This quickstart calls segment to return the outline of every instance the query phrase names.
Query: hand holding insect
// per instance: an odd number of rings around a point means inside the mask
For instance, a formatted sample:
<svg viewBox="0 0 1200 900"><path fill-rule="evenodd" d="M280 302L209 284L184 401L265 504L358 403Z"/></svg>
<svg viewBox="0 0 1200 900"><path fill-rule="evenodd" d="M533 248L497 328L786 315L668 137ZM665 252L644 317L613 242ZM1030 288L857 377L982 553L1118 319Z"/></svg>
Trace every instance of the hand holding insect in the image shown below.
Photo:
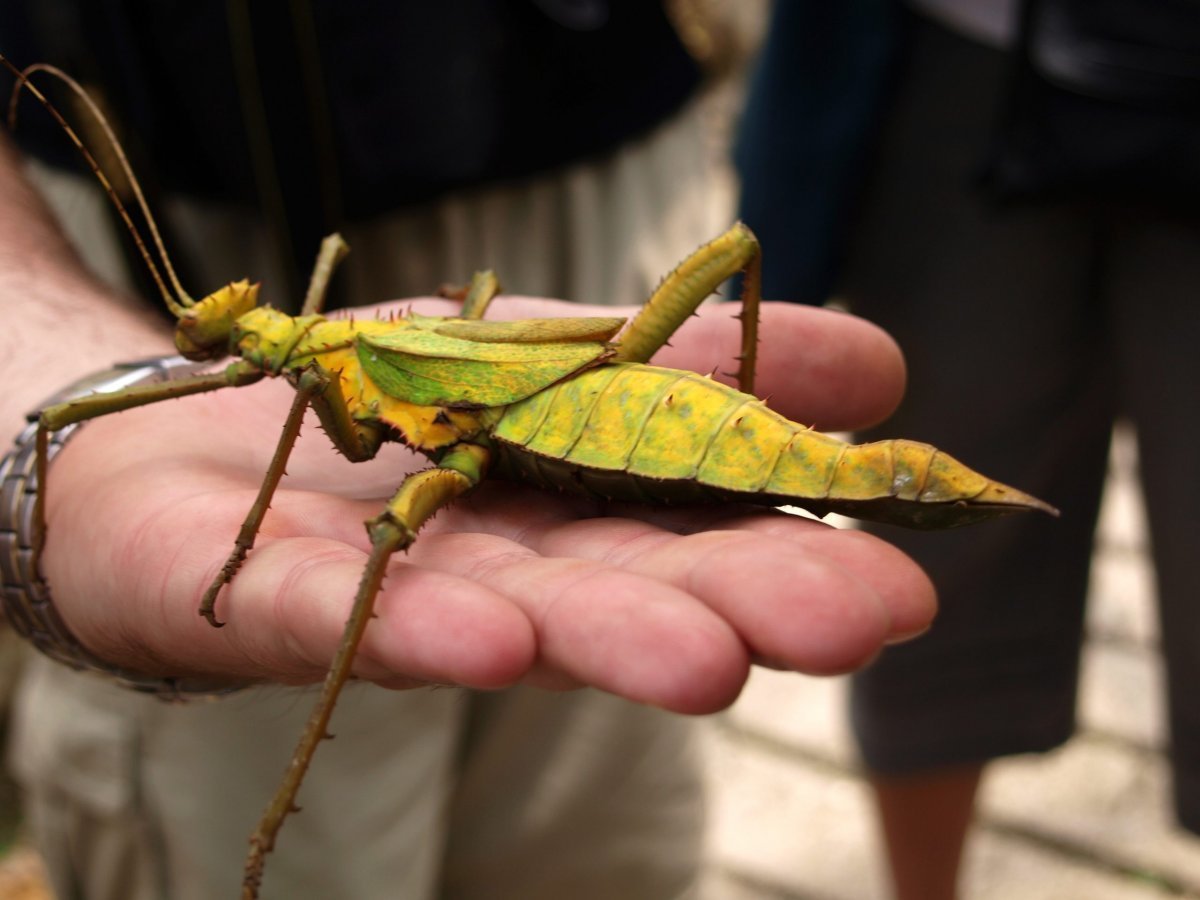
<svg viewBox="0 0 1200 900"><path fill-rule="evenodd" d="M933 613L932 590L913 564L881 541L782 514L734 509L682 512L631 506L611 509L513 486L489 484L432 520L407 555L394 559L355 669L358 676L397 686L427 681L489 687L522 681L553 686L591 684L639 701L693 714L720 709L736 696L754 656L805 672L841 671L863 663L887 640L922 630ZM238 626L214 631L194 611L261 481L290 391L276 381L249 388L142 408L92 422L56 460L50 486L45 572L71 629L99 655L132 668L301 683L319 680L336 646L368 544L361 524L419 459L400 451L368 463L347 464L315 429L298 443L255 549L221 600ZM759 365L761 388L781 411L832 428L865 425L886 416L902 391L903 369L896 347L878 330L849 316L771 303L763 311L771 336ZM671 365L704 368L736 352L739 325L726 306L705 308L661 355ZM578 305L514 300L495 304L500 315L524 316L581 311ZM97 528L94 510L104 510L104 527Z"/></svg>

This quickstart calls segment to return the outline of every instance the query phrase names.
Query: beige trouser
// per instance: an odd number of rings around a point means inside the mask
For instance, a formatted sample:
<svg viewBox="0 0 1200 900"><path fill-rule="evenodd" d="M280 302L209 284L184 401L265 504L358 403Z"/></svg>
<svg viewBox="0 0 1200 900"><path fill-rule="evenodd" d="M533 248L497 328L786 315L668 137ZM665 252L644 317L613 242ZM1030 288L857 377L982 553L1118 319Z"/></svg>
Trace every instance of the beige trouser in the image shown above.
<svg viewBox="0 0 1200 900"><path fill-rule="evenodd" d="M557 695L524 688L492 693L439 689L396 692L356 684L342 697L332 725L338 739L323 744L299 797L304 812L290 818L268 863L263 898L488 898L494 900L669 898L687 894L702 851L703 804L689 722L590 690ZM265 686L218 701L173 706L128 692L38 658L29 664L16 699L9 761L26 793L30 822L60 900L207 900L237 895L247 836L281 775L314 698L314 691ZM693 106L653 135L608 158L530 182L466 194L348 232L353 251L340 275L359 302L422 294L445 281L464 281L477 266L494 266L511 291L609 303L641 301L676 260L727 225L727 190L699 107ZM229 214L193 207L171 210L179 231L196 237L194 247L180 249L208 281L196 291L248 275L272 283L264 244ZM72 230L88 233L79 199L68 200Z"/></svg>

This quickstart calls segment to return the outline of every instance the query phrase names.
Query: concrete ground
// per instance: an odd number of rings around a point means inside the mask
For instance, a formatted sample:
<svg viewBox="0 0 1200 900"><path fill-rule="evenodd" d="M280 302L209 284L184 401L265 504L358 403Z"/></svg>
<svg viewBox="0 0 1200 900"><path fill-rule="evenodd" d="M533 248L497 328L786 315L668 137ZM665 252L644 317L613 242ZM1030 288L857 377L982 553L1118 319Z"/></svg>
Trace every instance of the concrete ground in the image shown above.
<svg viewBox="0 0 1200 900"><path fill-rule="evenodd" d="M1200 898L1200 841L1172 825L1166 795L1167 771L1163 760L1164 721L1155 618L1153 573L1146 556L1144 515L1134 473L1135 453L1130 434L1118 432L1093 569L1088 642L1083 663L1080 734L1064 748L1044 757L1020 757L994 765L984 786L978 829L967 850L962 900L1147 900L1170 897ZM756 670L748 689L732 709L717 720L710 739L714 824L705 900L872 900L888 896L868 793L858 774L843 712L846 681Z"/></svg>

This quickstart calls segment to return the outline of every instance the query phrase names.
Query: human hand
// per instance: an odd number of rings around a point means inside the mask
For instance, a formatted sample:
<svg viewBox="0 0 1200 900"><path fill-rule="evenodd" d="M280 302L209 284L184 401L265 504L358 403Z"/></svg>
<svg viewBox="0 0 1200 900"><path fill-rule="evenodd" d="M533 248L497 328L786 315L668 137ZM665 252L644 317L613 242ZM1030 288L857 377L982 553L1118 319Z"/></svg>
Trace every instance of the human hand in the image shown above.
<svg viewBox="0 0 1200 900"><path fill-rule="evenodd" d="M645 703L687 713L715 712L737 697L752 662L816 673L842 672L863 665L886 643L924 630L935 611L932 587L912 561L879 539L782 513L743 507L669 508L608 504L542 493L520 485L488 482L428 523L409 552L393 559L355 665L357 676L397 687L429 682L496 688L519 682L558 688L587 684ZM369 463L350 464L313 428L306 428L249 558L217 603L227 627L215 630L197 615L200 596L224 561L261 481L289 403L289 386L271 382L142 408L91 422L54 461L48 481L48 541L42 564L57 606L73 632L101 658L145 672L306 683L321 679L338 642L368 549L363 521L376 514L407 473L429 464L394 444ZM866 426L890 413L903 388L903 365L895 345L876 328L852 317L808 307L765 304L757 388L784 416L828 429ZM704 371L729 367L740 335L729 304L702 308L654 362ZM509 298L493 303L495 317L614 312L549 301ZM427 300L420 311L446 315L451 307Z"/></svg>

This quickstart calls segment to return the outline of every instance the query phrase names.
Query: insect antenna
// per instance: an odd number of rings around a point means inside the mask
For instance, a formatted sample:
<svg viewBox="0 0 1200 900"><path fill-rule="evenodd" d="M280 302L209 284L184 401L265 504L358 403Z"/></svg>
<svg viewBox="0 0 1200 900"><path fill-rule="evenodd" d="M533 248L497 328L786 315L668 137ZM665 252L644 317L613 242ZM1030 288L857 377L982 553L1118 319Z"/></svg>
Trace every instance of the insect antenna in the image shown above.
<svg viewBox="0 0 1200 900"><path fill-rule="evenodd" d="M17 79L11 92L8 113L9 131L15 130L17 117L19 95L22 88L30 92L51 115L66 134L106 192L133 238L169 310L178 318L196 303L182 286L171 263L155 220L122 146L96 102L76 80L55 66L43 63L34 64L21 71L0 53L0 63L14 74ZM66 85L86 107L103 131L112 148L115 157L132 190L175 294L169 291L159 268L146 245L140 230L133 221L125 205L91 152L84 144L75 130L30 78L35 72L44 72Z"/></svg>

